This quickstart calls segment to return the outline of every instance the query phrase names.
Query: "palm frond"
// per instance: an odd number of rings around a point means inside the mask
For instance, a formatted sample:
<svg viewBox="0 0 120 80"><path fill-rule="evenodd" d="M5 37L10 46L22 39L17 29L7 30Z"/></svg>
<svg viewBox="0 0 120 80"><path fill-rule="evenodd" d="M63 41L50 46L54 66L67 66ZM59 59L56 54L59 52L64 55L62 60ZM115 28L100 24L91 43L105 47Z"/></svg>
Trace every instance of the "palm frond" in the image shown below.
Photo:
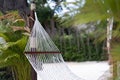
<svg viewBox="0 0 120 80"><path fill-rule="evenodd" d="M96 21L100 20L104 20L108 17L107 14L101 14L92 12L90 13L85 13L76 15L74 19L72 20L74 23L74 25L87 23ZM95 18L95 16L96 16L96 17Z"/></svg>
<svg viewBox="0 0 120 80"><path fill-rule="evenodd" d="M15 58L19 58L19 55L13 52L14 51L6 50L8 51L4 51L4 52L0 54L0 68L3 67L11 66L14 65L13 61L10 61Z"/></svg>
<svg viewBox="0 0 120 80"><path fill-rule="evenodd" d="M9 41L9 39L5 34L1 33L0 32L0 37L4 38L6 40L4 41Z"/></svg>
<svg viewBox="0 0 120 80"><path fill-rule="evenodd" d="M28 38L27 37L23 37L17 41L16 44L20 49L23 54L23 52L24 51Z"/></svg>
<svg viewBox="0 0 120 80"><path fill-rule="evenodd" d="M120 44L116 43L114 43L114 45L111 50L111 53L114 59L116 60L120 60Z"/></svg>

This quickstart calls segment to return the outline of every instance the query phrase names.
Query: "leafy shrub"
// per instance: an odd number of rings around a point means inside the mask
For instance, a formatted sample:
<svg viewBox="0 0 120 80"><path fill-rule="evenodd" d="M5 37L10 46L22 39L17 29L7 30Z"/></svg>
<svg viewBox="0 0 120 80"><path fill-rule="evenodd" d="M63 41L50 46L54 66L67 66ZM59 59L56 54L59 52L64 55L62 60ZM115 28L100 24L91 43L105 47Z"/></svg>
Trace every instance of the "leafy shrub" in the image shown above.
<svg viewBox="0 0 120 80"><path fill-rule="evenodd" d="M85 36L80 35L76 37L76 35L72 34L74 35L65 35L53 37L55 38L53 39L55 43L63 54L62 54L64 58L65 61L96 61L107 60L106 52L103 50L104 45L104 41L102 42L96 43L94 42L94 38L87 36L89 35L83 35Z"/></svg>

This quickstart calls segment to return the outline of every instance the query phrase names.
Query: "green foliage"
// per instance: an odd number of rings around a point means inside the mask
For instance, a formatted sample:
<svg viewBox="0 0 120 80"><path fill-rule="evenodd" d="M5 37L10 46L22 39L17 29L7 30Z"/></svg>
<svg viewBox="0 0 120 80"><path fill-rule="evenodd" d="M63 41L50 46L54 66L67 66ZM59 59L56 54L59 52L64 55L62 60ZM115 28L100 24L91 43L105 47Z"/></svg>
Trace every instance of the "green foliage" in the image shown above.
<svg viewBox="0 0 120 80"><path fill-rule="evenodd" d="M3 45L5 45L5 49L3 46L2 49L0 49L2 52L0 58L1 63L0 61L0 67L2 68L3 67L12 66L15 71L17 78L16 76L17 80L30 80L30 65L23 53L25 47L26 41L27 38L25 37L21 38L23 39L18 40L15 42L10 42Z"/></svg>
<svg viewBox="0 0 120 80"><path fill-rule="evenodd" d="M23 38L15 42L9 43L5 43L7 44L6 47L8 48L1 47L4 48L0 50L2 50L2 54L0 56L1 61L0 64L1 66L0 67L12 66L14 68L17 78L16 76L17 80L30 80L30 65L23 53L27 39L28 38L24 37Z"/></svg>
<svg viewBox="0 0 120 80"><path fill-rule="evenodd" d="M3 21L2 24L0 26L0 38L1 36L4 40L4 43L0 43L0 68L7 67L11 67L11 69L14 73L16 75L14 75L16 80L31 80L30 73L31 67L29 63L24 54L23 55L24 50L27 40L27 36L24 36L22 33L25 31L18 31L14 32L10 26L15 25L15 26L20 24L17 23L19 22L12 24L14 23L12 23L8 25L6 25Z"/></svg>
<svg viewBox="0 0 120 80"><path fill-rule="evenodd" d="M111 17L114 17L115 21L119 21L120 20L119 17L120 10L119 12L120 2L117 0L95 0L97 1L91 0L86 0L86 1L83 7L79 9L80 12L75 15L74 22L76 24L81 24L95 21L100 20L104 20Z"/></svg>
<svg viewBox="0 0 120 80"><path fill-rule="evenodd" d="M114 21L118 21L119 23L120 19L119 17L120 17L119 13L120 15L119 7L120 9L120 1L116 0L86 0L81 2L85 2L82 4L84 6L80 6L79 9L75 9L76 15L75 13L72 17L68 16L67 19L69 19L65 21L63 20L64 21L64 25L77 25L87 23L96 21L101 20L107 20L109 18L113 17L114 19ZM66 20L66 17L65 18Z"/></svg>
<svg viewBox="0 0 120 80"><path fill-rule="evenodd" d="M36 10L38 14L39 20L42 24L43 23L47 21L51 21L49 20L54 17L55 13L55 12L60 10L61 7L62 9L61 2L65 1L63 0L47 0L49 1L45 0L36 0ZM50 5L50 3L54 3L53 7L54 5L54 7L51 8Z"/></svg>
<svg viewBox="0 0 120 80"><path fill-rule="evenodd" d="M83 34L76 37L76 34L71 34L73 35L64 35L60 37L58 36L59 37L55 37L54 41L60 50L63 54L62 54L66 62L67 61L89 61L87 60L92 61L98 61L107 60L106 52L103 50L104 44L103 46L104 42L95 43L94 40L96 38L92 37L91 37L87 34ZM89 42L88 40L89 38Z"/></svg>
<svg viewBox="0 0 120 80"><path fill-rule="evenodd" d="M38 6L37 11L36 9L37 13L40 13L38 15L40 22L44 22L51 19L52 18L54 14L53 15L54 11L48 6L46 7L42 7Z"/></svg>
<svg viewBox="0 0 120 80"><path fill-rule="evenodd" d="M120 44L118 43L114 43L113 48L112 46L111 53L112 55L114 60L116 60L120 61L120 57L119 59L120 55Z"/></svg>

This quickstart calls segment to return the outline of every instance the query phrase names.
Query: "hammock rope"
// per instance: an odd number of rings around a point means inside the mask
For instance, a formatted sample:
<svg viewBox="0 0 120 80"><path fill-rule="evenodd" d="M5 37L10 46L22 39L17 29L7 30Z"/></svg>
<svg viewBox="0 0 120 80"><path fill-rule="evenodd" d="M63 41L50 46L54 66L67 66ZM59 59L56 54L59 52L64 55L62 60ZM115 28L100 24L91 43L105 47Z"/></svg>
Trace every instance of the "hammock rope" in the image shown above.
<svg viewBox="0 0 120 80"><path fill-rule="evenodd" d="M38 20L37 15L35 12L35 19L36 19L32 30L31 33L30 38L29 36L28 42L25 49L25 55L37 73L37 80L85 80L80 78L79 77L72 73L68 67L65 63L61 54L61 53L57 47L51 39L40 23Z"/></svg>

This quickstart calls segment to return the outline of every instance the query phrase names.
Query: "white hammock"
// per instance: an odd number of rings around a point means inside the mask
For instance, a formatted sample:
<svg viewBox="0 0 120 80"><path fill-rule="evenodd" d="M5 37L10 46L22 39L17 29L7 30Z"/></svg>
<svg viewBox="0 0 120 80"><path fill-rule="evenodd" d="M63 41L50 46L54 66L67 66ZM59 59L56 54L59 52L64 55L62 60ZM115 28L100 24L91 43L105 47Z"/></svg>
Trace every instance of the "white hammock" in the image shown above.
<svg viewBox="0 0 120 80"><path fill-rule="evenodd" d="M27 44L25 50L25 54L32 66L35 70L37 73L37 80L84 80L80 78L73 74L66 65L59 50L53 42L49 36L40 23L37 18L37 16L35 12L35 23L33 27L32 31Z"/></svg>

